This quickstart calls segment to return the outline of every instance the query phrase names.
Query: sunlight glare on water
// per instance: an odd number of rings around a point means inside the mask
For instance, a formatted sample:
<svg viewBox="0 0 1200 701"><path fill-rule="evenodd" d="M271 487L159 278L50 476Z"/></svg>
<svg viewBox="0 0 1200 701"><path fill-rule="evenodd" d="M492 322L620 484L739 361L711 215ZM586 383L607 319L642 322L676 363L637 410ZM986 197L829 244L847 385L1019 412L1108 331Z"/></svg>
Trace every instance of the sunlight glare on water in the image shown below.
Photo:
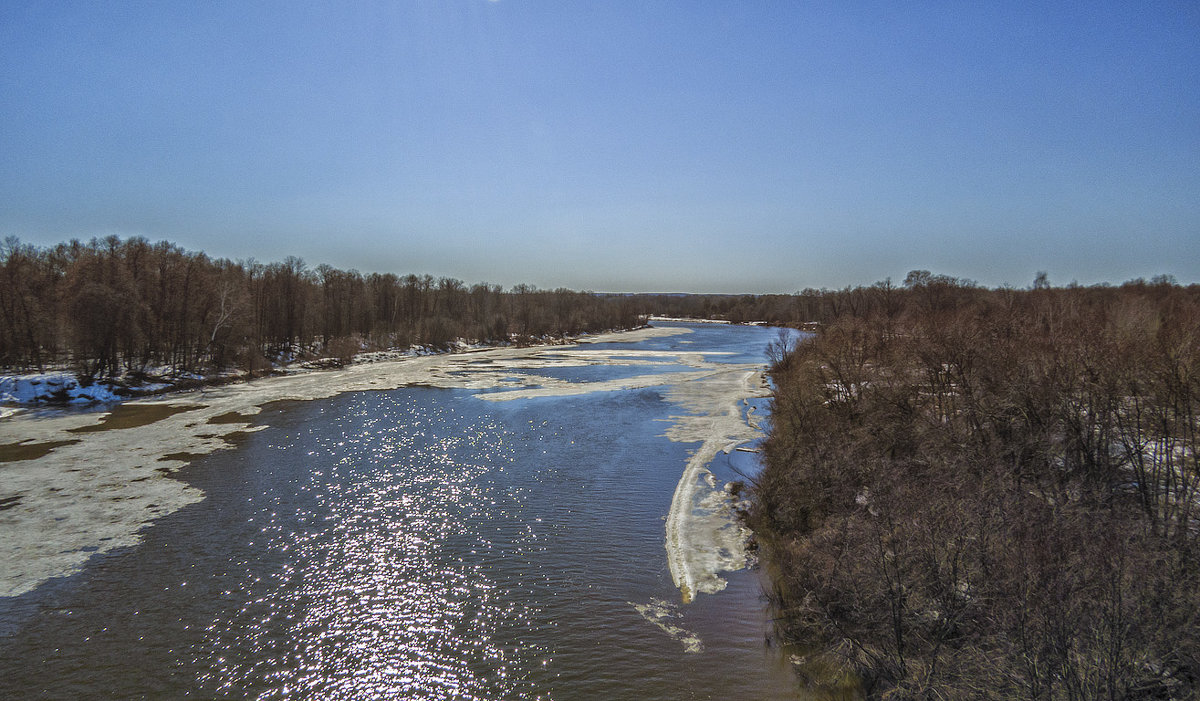
<svg viewBox="0 0 1200 701"><path fill-rule="evenodd" d="M98 558L85 571L0 604L0 698L507 699L591 700L796 698L797 686L781 650L763 644L769 627L757 571L723 572L729 587L684 605L667 563L664 526L681 473L699 444L668 440L664 434L685 411L662 386L488 402L472 390L410 387L387 391L347 393L323 400L269 404L255 419L265 429L246 435L237 448L197 459L177 475L206 497L155 522L139 546ZM771 331L724 328L641 342L633 349L660 352L680 346L718 350L735 363L758 356ZM587 367L586 380L606 380L603 366ZM565 366L550 374L583 378L576 367ZM614 366L613 375L629 374L629 367Z"/></svg>
<svg viewBox="0 0 1200 701"><path fill-rule="evenodd" d="M288 684L265 689L262 698L287 698L297 692L322 698L373 698L484 699L512 697L521 689L529 662L546 653L534 644L505 649L496 638L501 628L531 626L527 603L499 600L485 556L496 547L491 534L470 527L472 520L489 519L501 537L513 524L502 523L519 504L519 496L497 493L496 486L482 477L514 460L500 424L484 419L463 427L459 435L439 435L437 428L451 421L452 408L398 396L391 399L368 395L381 404L369 413L365 402L331 421L333 430L294 436L297 444L273 447L317 470L300 492L314 505L286 518L264 508L261 533L267 547L286 555L291 564L268 583L251 576L240 585L247 602L232 619L215 621L209 628L217 649L252 648L259 654L231 656L209 674L220 692L244 689L255 680L288 679ZM527 530L508 544L519 549L532 534ZM274 507L283 496L268 501Z"/></svg>

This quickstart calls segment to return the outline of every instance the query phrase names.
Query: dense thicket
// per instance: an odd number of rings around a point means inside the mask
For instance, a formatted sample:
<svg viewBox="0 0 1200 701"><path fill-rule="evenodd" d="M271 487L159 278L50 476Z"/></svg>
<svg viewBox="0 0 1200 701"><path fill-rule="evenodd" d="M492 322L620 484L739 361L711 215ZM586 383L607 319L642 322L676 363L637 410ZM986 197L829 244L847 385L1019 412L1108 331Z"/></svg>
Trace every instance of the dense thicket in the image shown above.
<svg viewBox="0 0 1200 701"><path fill-rule="evenodd" d="M771 429L753 517L779 565L776 596L790 638L830 644L857 672L872 697L947 699L1138 699L1195 698L1200 686L1200 286L1184 288L1163 279L1114 287L1049 288L1042 276L1031 290L988 290L918 271L899 289L886 285L852 291L818 334L792 348L777 348Z"/></svg>
<svg viewBox="0 0 1200 701"><path fill-rule="evenodd" d="M456 279L342 271L323 264L312 270L295 257L268 264L213 259L166 242L150 243L142 238L110 238L39 248L8 238L0 248L0 367L26 369L70 361L84 377L95 378L164 365L181 372L236 365L252 371L264 366L264 358L291 357L307 350L338 357L366 347L442 346L458 338L482 342L504 342L636 326L637 312L630 298L518 286L506 291L487 283L468 286Z"/></svg>

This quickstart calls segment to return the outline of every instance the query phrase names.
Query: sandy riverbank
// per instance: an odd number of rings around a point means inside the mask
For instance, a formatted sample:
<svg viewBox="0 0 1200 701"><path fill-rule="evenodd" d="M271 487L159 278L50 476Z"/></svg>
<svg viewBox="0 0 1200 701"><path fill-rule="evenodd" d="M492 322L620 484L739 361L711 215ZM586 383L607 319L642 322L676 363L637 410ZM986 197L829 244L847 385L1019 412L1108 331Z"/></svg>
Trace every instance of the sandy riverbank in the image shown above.
<svg viewBox="0 0 1200 701"><path fill-rule="evenodd" d="M109 412L56 414L24 412L0 418L0 527L6 535L0 542L0 597L27 593L51 578L74 574L94 555L139 543L139 531L156 519L203 498L203 493L168 475L195 458L233 445L248 433L265 427L251 425L263 406L273 401L321 399L345 392L393 389L412 384L488 391L479 398L494 401L666 385L666 397L690 413L675 419L667 434L672 440L703 443L688 465L681 487L693 482L719 446L754 436L737 411L738 401L755 393L755 383L747 377L754 367L710 362L701 354L589 348L593 343L630 342L691 332L685 328L650 328L593 337L572 345L495 349L352 365L339 370L269 378L126 403ZM668 549L673 577L687 596L718 588L706 568L731 564L712 561L711 552L725 548L704 545L702 536L682 539L692 513L678 491L668 521ZM567 382L522 371L588 365L658 366L684 364L689 370L668 373L656 372L605 382Z"/></svg>

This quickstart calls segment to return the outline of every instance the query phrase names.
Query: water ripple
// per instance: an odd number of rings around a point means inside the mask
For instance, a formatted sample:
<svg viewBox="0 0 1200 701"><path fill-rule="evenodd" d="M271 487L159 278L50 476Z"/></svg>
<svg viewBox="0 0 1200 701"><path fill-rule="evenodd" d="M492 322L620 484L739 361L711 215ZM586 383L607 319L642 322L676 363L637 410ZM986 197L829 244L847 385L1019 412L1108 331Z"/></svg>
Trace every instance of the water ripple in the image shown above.
<svg viewBox="0 0 1200 701"><path fill-rule="evenodd" d="M205 680L222 695L249 694L265 700L300 695L334 699L367 698L487 699L525 697L528 668L547 653L536 644L503 646L503 631L533 625L533 602L500 595L487 565L487 554L537 538L531 526L515 522L522 497L521 489L498 490L486 476L514 459L501 424L482 418L452 435L439 434L435 427L455 424L454 410L440 403L416 404L404 397L364 396L351 410L319 430L303 431L278 448L313 465L312 478L301 490L312 503L287 513L274 509L256 514L266 546L287 559L270 581L248 576L241 586L246 603L234 616L213 621L208 630L214 650L254 649L254 655L222 655ZM509 530L516 534L516 542L503 542Z"/></svg>

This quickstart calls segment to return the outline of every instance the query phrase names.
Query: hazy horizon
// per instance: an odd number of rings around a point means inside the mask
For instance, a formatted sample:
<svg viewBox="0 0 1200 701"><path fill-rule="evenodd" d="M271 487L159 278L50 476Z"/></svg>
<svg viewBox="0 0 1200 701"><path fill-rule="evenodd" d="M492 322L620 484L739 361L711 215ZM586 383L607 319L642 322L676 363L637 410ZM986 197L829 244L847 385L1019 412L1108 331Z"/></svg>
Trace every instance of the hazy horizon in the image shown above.
<svg viewBox="0 0 1200 701"><path fill-rule="evenodd" d="M992 286L1026 287L1042 269L1055 285L1113 283L1167 273L1183 284L1200 282L1200 48L1200 8L1191 3L967 6L816 3L772 5L464 0L440 3L287 4L9 3L0 9L0 203L0 234L38 245L112 235L164 240L220 258L276 261L290 255L340 268L602 292L784 293L902 279L910 269L926 269Z"/></svg>

